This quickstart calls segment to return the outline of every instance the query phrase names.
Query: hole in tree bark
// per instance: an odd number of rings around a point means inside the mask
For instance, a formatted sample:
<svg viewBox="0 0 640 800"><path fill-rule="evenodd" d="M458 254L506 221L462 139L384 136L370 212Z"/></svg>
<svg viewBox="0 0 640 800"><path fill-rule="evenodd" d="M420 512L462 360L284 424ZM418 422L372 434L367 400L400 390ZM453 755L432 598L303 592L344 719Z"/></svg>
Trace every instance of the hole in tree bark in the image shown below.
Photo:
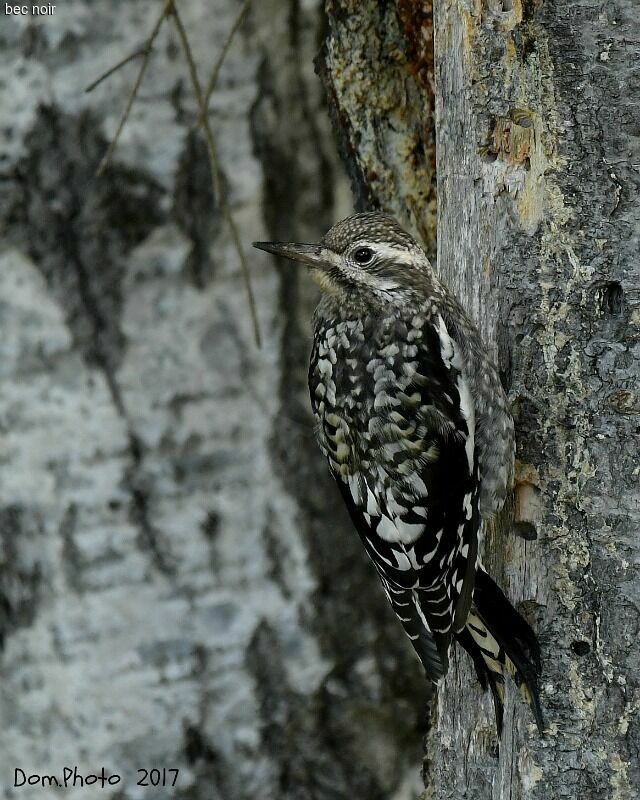
<svg viewBox="0 0 640 800"><path fill-rule="evenodd" d="M581 656L587 655L590 651L590 646L588 642L581 640L575 640L570 646L572 650L576 655Z"/></svg>
<svg viewBox="0 0 640 800"><path fill-rule="evenodd" d="M621 285L618 281L596 281L592 286L593 307L594 315L599 317L610 316L616 316L621 314L624 300L624 291Z"/></svg>
<svg viewBox="0 0 640 800"><path fill-rule="evenodd" d="M612 315L616 315L621 313L624 293L621 284L616 281L606 283L603 289L603 307L606 312Z"/></svg>
<svg viewBox="0 0 640 800"><path fill-rule="evenodd" d="M538 536L537 530L532 522L523 520L514 522L514 530L517 535L523 539L529 541L537 540Z"/></svg>

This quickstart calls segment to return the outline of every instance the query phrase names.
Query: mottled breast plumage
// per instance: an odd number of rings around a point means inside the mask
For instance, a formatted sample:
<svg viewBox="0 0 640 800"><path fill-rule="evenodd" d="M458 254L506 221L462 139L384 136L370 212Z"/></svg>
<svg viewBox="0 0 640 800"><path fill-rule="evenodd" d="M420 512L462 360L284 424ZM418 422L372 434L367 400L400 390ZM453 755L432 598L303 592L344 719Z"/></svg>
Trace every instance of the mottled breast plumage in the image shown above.
<svg viewBox="0 0 640 800"><path fill-rule="evenodd" d="M478 489L477 460L474 445L475 420L470 390L462 372L461 351L448 334L443 320L434 306L407 316L369 317L335 321L318 318L309 378L319 444L327 459L363 541L377 568L393 604L407 602L417 607L429 632L447 639L454 628L466 619L472 590L466 591L465 578L475 572ZM446 670L446 644L440 643L441 664L434 671ZM405 592L421 589L420 598L402 599ZM399 617L407 623L414 619L406 614Z"/></svg>

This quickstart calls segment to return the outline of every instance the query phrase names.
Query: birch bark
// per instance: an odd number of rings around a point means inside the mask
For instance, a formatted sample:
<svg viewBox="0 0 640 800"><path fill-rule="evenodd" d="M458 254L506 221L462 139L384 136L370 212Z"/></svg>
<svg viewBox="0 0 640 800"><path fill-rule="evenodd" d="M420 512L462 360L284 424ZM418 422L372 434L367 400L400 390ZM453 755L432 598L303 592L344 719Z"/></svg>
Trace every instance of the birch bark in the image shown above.
<svg viewBox="0 0 640 800"><path fill-rule="evenodd" d="M157 40L146 77L110 167L100 180L94 174L119 119L139 64L132 62L87 96L85 86L114 63L141 47L161 3L69 0L48 17L8 16L2 19L0 58L1 161L0 340L0 627L5 644L0 661L0 795L40 799L60 793L40 786L12 788L16 766L31 774L61 775L64 765L121 775L120 785L99 792L112 798L288 798L401 797L415 778L425 715L423 683L336 498L313 438L304 382L313 294L303 279L249 249L252 239L317 235L347 209L347 195L313 65L324 19L318 1L259 0L228 54L211 107L229 199L251 264L264 344L255 348L236 251L212 193L204 144L194 128L196 110L178 40L167 23ZM233 0L184 0L179 5L203 79L208 74L239 9ZM180 769L175 787L140 788L138 768ZM85 800L96 788L75 786L64 795Z"/></svg>

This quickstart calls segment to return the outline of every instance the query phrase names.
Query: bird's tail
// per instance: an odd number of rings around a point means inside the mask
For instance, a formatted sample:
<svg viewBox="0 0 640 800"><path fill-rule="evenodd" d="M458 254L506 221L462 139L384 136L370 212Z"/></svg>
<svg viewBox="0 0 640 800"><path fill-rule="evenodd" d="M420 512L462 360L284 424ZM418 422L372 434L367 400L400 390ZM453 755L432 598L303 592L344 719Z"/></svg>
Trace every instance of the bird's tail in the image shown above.
<svg viewBox="0 0 640 800"><path fill-rule="evenodd" d="M507 673L513 678L524 700L530 707L540 732L545 731L538 693L538 683L541 672L540 649L536 636L531 627L512 605L503 592L480 565L478 566L473 603L464 629L455 636L472 657L479 680L484 689L490 688L493 696L498 732L501 736L504 702L504 684Z"/></svg>

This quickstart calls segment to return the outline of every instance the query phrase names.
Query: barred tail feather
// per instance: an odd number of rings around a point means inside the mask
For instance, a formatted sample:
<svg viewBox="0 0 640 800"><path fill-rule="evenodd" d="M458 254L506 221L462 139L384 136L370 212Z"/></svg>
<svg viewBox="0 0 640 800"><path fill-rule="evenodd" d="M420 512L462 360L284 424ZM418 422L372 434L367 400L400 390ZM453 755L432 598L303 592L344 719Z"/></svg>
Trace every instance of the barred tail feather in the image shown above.
<svg viewBox="0 0 640 800"><path fill-rule="evenodd" d="M539 700L538 685L541 671L540 650L536 636L530 626L511 604L502 591L480 565L477 572L473 606L470 611L465 630L458 635L458 640L472 657L480 683L485 688L490 687L493 697L498 731L501 735L504 700L504 681L507 674L512 677L525 701L530 707L540 732L544 732L544 723Z"/></svg>

